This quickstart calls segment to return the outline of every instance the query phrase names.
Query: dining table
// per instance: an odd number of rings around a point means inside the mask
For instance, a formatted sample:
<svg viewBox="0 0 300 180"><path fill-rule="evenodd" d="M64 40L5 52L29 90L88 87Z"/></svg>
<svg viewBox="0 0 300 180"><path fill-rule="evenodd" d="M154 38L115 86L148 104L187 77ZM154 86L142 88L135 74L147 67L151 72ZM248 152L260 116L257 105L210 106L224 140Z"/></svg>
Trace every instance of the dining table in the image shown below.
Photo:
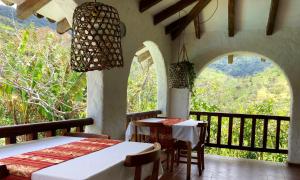
<svg viewBox="0 0 300 180"><path fill-rule="evenodd" d="M33 180L109 180L107 179L116 180L130 180L134 179L135 169L123 165L126 156L140 153L150 148L154 145L149 143L144 143L123 141L107 148L82 156L45 168L32 173L30 178ZM57 136L53 137L30 141L22 143L0 147L0 160L6 158L26 153L37 151L70 143L79 141L85 138L77 137ZM151 174L153 164L148 164L142 168L142 173L143 179Z"/></svg>

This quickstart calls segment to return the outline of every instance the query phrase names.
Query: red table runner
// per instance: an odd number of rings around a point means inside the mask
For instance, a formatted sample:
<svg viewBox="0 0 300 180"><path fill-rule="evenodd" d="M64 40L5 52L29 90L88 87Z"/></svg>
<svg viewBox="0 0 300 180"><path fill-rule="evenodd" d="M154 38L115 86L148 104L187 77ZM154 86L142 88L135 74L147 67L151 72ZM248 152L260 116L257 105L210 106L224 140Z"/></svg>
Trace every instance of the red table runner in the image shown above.
<svg viewBox="0 0 300 180"><path fill-rule="evenodd" d="M168 118L161 121L165 126L171 126L177 124L181 122L186 121L185 119L177 118Z"/></svg>
<svg viewBox="0 0 300 180"><path fill-rule="evenodd" d="M24 180L26 179L30 179L32 174L37 171L60 163L79 157L104 149L117 144L122 141L116 140L105 139L89 138L78 141L41 150L26 153L2 159L0 159L0 164L5 165L11 175L5 179L8 180L15 180L20 179Z"/></svg>

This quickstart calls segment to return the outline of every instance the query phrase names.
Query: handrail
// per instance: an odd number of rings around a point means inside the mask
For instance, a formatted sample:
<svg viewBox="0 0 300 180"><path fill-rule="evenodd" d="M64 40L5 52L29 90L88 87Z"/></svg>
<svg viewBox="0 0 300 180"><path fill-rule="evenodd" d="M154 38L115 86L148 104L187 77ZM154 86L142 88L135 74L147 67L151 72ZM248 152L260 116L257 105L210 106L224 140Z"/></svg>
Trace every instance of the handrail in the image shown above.
<svg viewBox="0 0 300 180"><path fill-rule="evenodd" d="M29 135L30 137L25 139L28 140L33 140L38 139L38 133L41 132L47 132L47 137L51 136L55 136L57 134L57 130L65 130L66 132L70 132L72 128L76 128L77 133L78 132L83 132L84 130L84 126L88 125L92 125L94 121L92 118L84 118L86 119L70 120L66 120L50 122L46 122L29 124L25 124L9 126L4 126L0 127L0 138L5 138L6 140L6 144L13 144L17 142L17 136L25 135Z"/></svg>
<svg viewBox="0 0 300 180"><path fill-rule="evenodd" d="M290 117L282 116L263 115L259 115L245 114L231 113L227 113L211 112L204 112L190 111L190 115L207 115L214 116L231 117L241 117L243 116L245 118L252 118L263 119L265 118L277 120L278 119L286 121L290 121Z"/></svg>
<svg viewBox="0 0 300 180"><path fill-rule="evenodd" d="M201 112L191 111L189 116L196 116L196 120L207 120L208 124L208 134L206 146L211 147L223 148L243 150L262 152L281 153L287 154L289 150L280 148L281 127L282 121L290 121L290 117L280 116L257 115L243 114L220 113L214 112ZM276 121L276 137L275 148L271 148L267 146L268 136L269 131L268 127L270 119ZM239 119L240 123L239 141L237 145L233 145L232 141L233 125L233 119ZM246 146L244 143L245 125L245 121L251 119L251 139L250 146ZM263 121L263 127L262 146L257 147L255 141L259 137L256 137L256 133L258 121ZM217 117L217 135L216 142L211 142L211 125L212 117ZM221 135L224 130L228 132L227 142L222 144L222 135ZM222 128L222 123L224 118L228 118L229 122L228 129ZM207 118L204 119L203 115Z"/></svg>

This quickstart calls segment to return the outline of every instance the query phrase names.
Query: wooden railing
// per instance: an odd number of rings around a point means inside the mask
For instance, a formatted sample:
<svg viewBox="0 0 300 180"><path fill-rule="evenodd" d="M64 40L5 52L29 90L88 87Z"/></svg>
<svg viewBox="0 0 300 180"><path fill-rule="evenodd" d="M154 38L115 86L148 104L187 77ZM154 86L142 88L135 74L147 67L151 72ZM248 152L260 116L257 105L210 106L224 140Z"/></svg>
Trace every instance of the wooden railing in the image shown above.
<svg viewBox="0 0 300 180"><path fill-rule="evenodd" d="M208 122L208 134L206 146L211 147L224 148L242 150L254 151L259 152L282 153L287 154L288 150L285 148L281 148L280 141L282 130L281 131L282 123L290 121L290 117L278 116L255 115L243 114L214 113L206 112L200 112L190 111L190 117L196 117L196 120L204 120ZM271 134L270 130L268 127L271 121L275 122L276 129L275 136L275 147L270 147L267 145L269 132ZM233 131L237 130L232 128L234 124L238 124L239 132L238 142L235 145L233 142ZM215 136L212 133L212 121L213 117L216 121L214 128L216 128L216 138L214 138L214 143L212 136ZM246 145L244 136L246 132L250 132L250 141L248 141L248 145ZM251 126L250 130L245 131L245 123L249 124L251 121ZM257 132L259 128L263 129L262 132L262 137L258 137ZM228 127L224 127L224 120L228 121ZM227 137L222 137L222 131L226 132ZM262 143L257 143L258 140L262 140ZM287 144L287 138L284 143ZM240 123L236 123L237 120Z"/></svg>
<svg viewBox="0 0 300 180"><path fill-rule="evenodd" d="M144 119L149 118L153 118L158 117L159 114L162 114L162 111L158 110L154 110L156 111L141 112L135 113L131 113L127 114L126 127L126 129L128 125L131 121Z"/></svg>
<svg viewBox="0 0 300 180"><path fill-rule="evenodd" d="M59 130L62 132L70 132L72 127L73 128L74 128L76 132L83 132L84 130L84 126L93 124L93 119L91 118L85 118L87 119L70 120L66 120L51 122L28 124L10 126L6 126L0 127L0 138L5 138L5 144L13 144L17 143L18 136L23 136L22 140L25 141L38 139L41 136L47 137L56 136Z"/></svg>

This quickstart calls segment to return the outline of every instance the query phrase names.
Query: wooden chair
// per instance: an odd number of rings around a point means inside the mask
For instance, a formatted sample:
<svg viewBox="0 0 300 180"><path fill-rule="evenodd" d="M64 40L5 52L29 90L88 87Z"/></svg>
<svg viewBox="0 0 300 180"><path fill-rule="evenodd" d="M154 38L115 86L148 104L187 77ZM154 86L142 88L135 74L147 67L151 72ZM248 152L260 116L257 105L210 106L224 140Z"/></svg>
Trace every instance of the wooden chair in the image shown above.
<svg viewBox="0 0 300 180"><path fill-rule="evenodd" d="M110 136L108 135L101 135L97 134L83 133L77 132L75 133L65 133L64 136L75 137L91 138L95 138L106 139L110 139Z"/></svg>
<svg viewBox="0 0 300 180"><path fill-rule="evenodd" d="M187 179L190 179L191 164L197 164L198 166L199 176L201 176L203 171L205 167L204 162L204 156L205 142L207 126L208 126L207 122L202 122L201 124L200 122L197 126L199 129L200 133L199 137L199 141L197 145L194 149L192 149L191 144L190 142L178 141L176 142L177 154L177 165L180 163L186 163L187 165ZM197 151L197 157L192 157L192 151L194 150ZM180 158L183 157L187 158L187 161L181 161ZM197 162L192 162L192 158L198 159L197 160Z"/></svg>
<svg viewBox="0 0 300 180"><path fill-rule="evenodd" d="M153 123L155 122L132 121L135 127L135 131L134 140L137 142L156 143L156 142L160 143L162 149L166 154L166 160L167 170L173 171L174 164L175 150L175 141L172 137L172 133L167 136L165 135L166 129L171 127L166 127L163 123L159 122ZM151 132L149 136L142 135L138 133L138 128L141 127L149 127ZM161 161L164 162L164 160Z"/></svg>
<svg viewBox="0 0 300 180"><path fill-rule="evenodd" d="M159 171L160 157L161 151L161 147L159 143L155 143L153 147L148 151L143 152L139 154L133 155L128 155L125 160L124 165L127 167L135 167L135 175L134 180L141 180L142 176L142 166L149 163L153 162L153 168L151 177L148 178L151 180L158 180Z"/></svg>

